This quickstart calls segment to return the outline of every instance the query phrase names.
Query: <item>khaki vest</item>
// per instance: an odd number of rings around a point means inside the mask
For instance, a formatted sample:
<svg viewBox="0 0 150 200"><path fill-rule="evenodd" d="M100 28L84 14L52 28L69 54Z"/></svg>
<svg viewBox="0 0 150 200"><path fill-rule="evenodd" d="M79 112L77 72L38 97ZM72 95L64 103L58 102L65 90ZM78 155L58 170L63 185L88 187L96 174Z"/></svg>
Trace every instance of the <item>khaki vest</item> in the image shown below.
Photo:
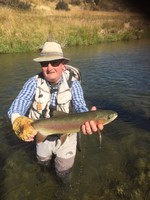
<svg viewBox="0 0 150 200"><path fill-rule="evenodd" d="M41 117L49 118L50 116L50 109L51 89L48 85L46 80L41 78L37 75L35 77L37 80L37 86L35 94L34 100L29 111L29 117L35 120L39 119ZM69 113L70 108L70 104L72 97L71 90L68 85L67 80L66 74L64 72L62 75L62 81L58 89L57 100L56 110L64 112ZM44 117L43 114L43 110L44 112Z"/></svg>

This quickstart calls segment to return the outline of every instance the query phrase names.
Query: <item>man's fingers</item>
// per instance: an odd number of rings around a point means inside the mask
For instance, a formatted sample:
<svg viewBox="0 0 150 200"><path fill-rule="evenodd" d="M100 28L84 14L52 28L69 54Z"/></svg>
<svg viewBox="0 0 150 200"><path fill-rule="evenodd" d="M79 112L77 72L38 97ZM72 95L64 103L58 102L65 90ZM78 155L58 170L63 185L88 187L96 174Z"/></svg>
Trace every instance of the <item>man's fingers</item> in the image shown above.
<svg viewBox="0 0 150 200"><path fill-rule="evenodd" d="M98 129L100 129L102 131L104 127L102 124L98 124L97 127L98 125Z"/></svg>
<svg viewBox="0 0 150 200"><path fill-rule="evenodd" d="M96 111L97 110L96 106L92 106L91 111Z"/></svg>
<svg viewBox="0 0 150 200"><path fill-rule="evenodd" d="M101 124L96 124L92 119L90 122L86 122L83 126L82 124L81 130L82 129L83 134L87 134L91 135L93 133L98 131L99 129L100 131L103 130L103 125Z"/></svg>
<svg viewBox="0 0 150 200"><path fill-rule="evenodd" d="M98 129L96 123L93 121L91 121L89 122L91 129L92 132L96 132Z"/></svg>

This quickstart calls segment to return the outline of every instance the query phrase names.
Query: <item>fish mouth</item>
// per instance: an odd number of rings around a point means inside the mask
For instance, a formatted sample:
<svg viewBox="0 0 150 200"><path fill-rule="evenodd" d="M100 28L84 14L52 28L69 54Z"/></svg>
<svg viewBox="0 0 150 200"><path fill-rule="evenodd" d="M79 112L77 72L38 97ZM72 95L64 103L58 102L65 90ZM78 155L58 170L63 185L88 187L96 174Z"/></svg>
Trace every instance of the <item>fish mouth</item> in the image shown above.
<svg viewBox="0 0 150 200"><path fill-rule="evenodd" d="M112 121L118 117L118 114L116 113L114 113L110 115L110 118Z"/></svg>
<svg viewBox="0 0 150 200"><path fill-rule="evenodd" d="M113 120L117 118L118 116L118 114L116 113L114 113L110 115L110 118L114 119Z"/></svg>
<svg viewBox="0 0 150 200"><path fill-rule="evenodd" d="M105 125L111 122L117 118L118 116L118 114L117 113L114 113L110 114L107 121L106 121Z"/></svg>

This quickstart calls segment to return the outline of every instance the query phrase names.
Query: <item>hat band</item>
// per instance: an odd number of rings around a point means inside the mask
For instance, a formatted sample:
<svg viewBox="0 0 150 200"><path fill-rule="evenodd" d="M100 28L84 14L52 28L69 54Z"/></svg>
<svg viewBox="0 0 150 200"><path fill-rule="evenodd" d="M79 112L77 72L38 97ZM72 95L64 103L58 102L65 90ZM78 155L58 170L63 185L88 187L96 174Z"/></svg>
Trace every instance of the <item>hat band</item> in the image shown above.
<svg viewBox="0 0 150 200"><path fill-rule="evenodd" d="M39 55L44 56L59 56L63 57L63 53L59 52L41 52L41 54Z"/></svg>

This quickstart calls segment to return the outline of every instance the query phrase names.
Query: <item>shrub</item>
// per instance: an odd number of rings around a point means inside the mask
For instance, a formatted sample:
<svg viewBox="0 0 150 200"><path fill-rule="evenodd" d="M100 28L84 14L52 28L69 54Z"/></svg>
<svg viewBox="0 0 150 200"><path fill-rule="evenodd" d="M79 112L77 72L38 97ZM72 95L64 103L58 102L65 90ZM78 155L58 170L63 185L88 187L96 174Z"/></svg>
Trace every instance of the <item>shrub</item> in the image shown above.
<svg viewBox="0 0 150 200"><path fill-rule="evenodd" d="M81 1L79 0L71 0L71 4L74 5L80 5L81 3Z"/></svg>
<svg viewBox="0 0 150 200"><path fill-rule="evenodd" d="M25 10L30 8L31 5L29 3L18 0L0 0L0 4L2 4L10 7L17 8Z"/></svg>
<svg viewBox="0 0 150 200"><path fill-rule="evenodd" d="M68 4L62 0L58 2L55 9L58 10L64 10L68 11L69 9Z"/></svg>

